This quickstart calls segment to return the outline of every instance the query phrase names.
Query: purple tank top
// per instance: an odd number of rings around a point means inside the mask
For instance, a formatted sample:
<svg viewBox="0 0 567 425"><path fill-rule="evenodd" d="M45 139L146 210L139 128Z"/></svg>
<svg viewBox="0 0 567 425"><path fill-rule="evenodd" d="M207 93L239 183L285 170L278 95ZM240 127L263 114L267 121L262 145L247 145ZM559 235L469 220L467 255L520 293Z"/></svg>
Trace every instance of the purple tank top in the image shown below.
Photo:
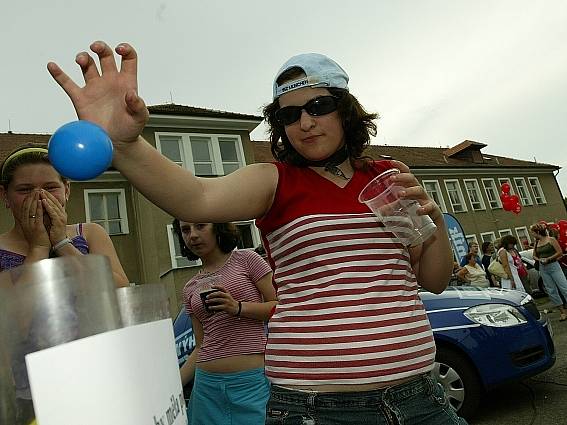
<svg viewBox="0 0 567 425"><path fill-rule="evenodd" d="M26 257L25 256L11 251L0 249L0 271L10 269L22 265ZM73 246L83 254L88 254L89 252L88 242L86 240L83 235L82 228L83 224L79 223L77 226L77 236L71 238L71 242Z"/></svg>

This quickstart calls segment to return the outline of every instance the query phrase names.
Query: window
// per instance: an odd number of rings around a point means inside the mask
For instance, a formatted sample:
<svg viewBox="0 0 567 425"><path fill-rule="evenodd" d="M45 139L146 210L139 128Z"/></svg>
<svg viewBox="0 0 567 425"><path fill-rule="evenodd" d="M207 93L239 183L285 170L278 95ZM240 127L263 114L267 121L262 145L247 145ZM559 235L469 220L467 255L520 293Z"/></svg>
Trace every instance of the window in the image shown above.
<svg viewBox="0 0 567 425"><path fill-rule="evenodd" d="M466 190L471 206L473 210L485 210L485 205L483 200L478 182L476 179L465 179L464 182Z"/></svg>
<svg viewBox="0 0 567 425"><path fill-rule="evenodd" d="M434 180L423 180L422 183L423 186L428 195L438 204L442 212L447 212L446 206L444 200L439 183L438 181Z"/></svg>
<svg viewBox="0 0 567 425"><path fill-rule="evenodd" d="M496 238L495 233L493 232L484 232L486 233L481 233L481 238L482 242L493 242Z"/></svg>
<svg viewBox="0 0 567 425"><path fill-rule="evenodd" d="M511 182L508 178L500 178L498 179L500 187L499 186L500 193L501 191L502 184L507 183L510 185L510 194L515 194L515 191L513 186Z"/></svg>
<svg viewBox="0 0 567 425"><path fill-rule="evenodd" d="M514 178L514 182L518 191L518 195L520 199L522 205L532 205L533 203L525 182L524 178L520 177L516 177L518 178Z"/></svg>
<svg viewBox="0 0 567 425"><path fill-rule="evenodd" d="M175 133L165 133L157 132L156 137L156 146L161 153L179 165L188 169L198 176L214 176L227 175L245 165L244 154L240 137L236 135L222 135Z"/></svg>
<svg viewBox="0 0 567 425"><path fill-rule="evenodd" d="M546 200L542 189L539 181L538 177L528 177L528 182L532 190L532 192L534 196L535 203L539 205L546 204Z"/></svg>
<svg viewBox="0 0 567 425"><path fill-rule="evenodd" d="M86 216L86 221L100 224L106 231L110 235L125 234L129 233L124 189L89 189L84 191L84 195Z"/></svg>
<svg viewBox="0 0 567 425"><path fill-rule="evenodd" d="M445 180L444 182L446 187L450 203L454 212L463 212L467 211L463 196L461 190L458 180Z"/></svg>
<svg viewBox="0 0 567 425"><path fill-rule="evenodd" d="M167 228L168 243L170 251L171 265L172 268L193 267L202 265L201 259L193 260L189 260L185 257L181 255L181 248L179 244L179 240L173 229L172 225L168 223Z"/></svg>
<svg viewBox="0 0 567 425"><path fill-rule="evenodd" d="M512 235L512 233L511 229L503 229L498 231L500 237L502 237L508 235Z"/></svg>
<svg viewBox="0 0 567 425"><path fill-rule="evenodd" d="M531 241L527 228L524 226L525 227L521 227L515 228L516 233L518 241L518 244L517 249L520 251L529 249Z"/></svg>
<svg viewBox="0 0 567 425"><path fill-rule="evenodd" d="M493 209L501 208L502 206L499 195L499 191L496 187L494 179L482 179L482 182L489 205Z"/></svg>
<svg viewBox="0 0 567 425"><path fill-rule="evenodd" d="M237 246L239 249L250 248L254 249L261 244L259 232L255 225L251 220L246 222L235 222L239 232L239 240Z"/></svg>
<svg viewBox="0 0 567 425"><path fill-rule="evenodd" d="M478 240L476 234L471 234L473 235L465 235L466 241L467 241L467 245L470 246L470 244L474 242L478 244Z"/></svg>

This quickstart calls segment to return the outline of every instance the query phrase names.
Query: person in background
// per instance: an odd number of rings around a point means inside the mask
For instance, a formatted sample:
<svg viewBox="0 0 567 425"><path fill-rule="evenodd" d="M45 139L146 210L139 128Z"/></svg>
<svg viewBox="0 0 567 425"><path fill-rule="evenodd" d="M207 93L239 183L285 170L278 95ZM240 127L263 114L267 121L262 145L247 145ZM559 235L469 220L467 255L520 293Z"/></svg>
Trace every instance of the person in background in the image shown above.
<svg viewBox="0 0 567 425"><path fill-rule="evenodd" d="M550 236L546 224L538 223L529 227L536 241L533 250L533 257L535 261L539 261L539 272L549 297L553 304L559 308L560 312L560 321L565 321L567 318L567 307L564 302L567 297L567 280L557 260L564 254L558 242L555 238ZM560 293L564 297L561 299Z"/></svg>
<svg viewBox="0 0 567 425"><path fill-rule="evenodd" d="M264 324L277 302L270 266L258 254L250 250L234 250L237 243L237 228L231 223L189 223L175 219L172 226L179 237L183 255L192 260L201 259L202 267L198 274L188 281L183 290L183 299L187 312L191 319L196 340L196 347L180 370L183 386L194 380L188 408L189 425L263 424L265 420L266 406L269 396L269 384L264 371L264 354L266 339ZM205 297L201 294L206 288L210 293ZM202 286L205 281L214 282L206 287Z"/></svg>
<svg viewBox="0 0 567 425"><path fill-rule="evenodd" d="M452 253L442 212L406 165L397 161L374 161L362 156L376 130L376 114L368 113L348 89L348 76L341 66L323 54L307 53L290 58L275 75L271 102L264 109L275 163L248 165L220 178L199 178L161 155L141 135L148 118L148 110L137 92L137 52L125 42L115 49L123 59L119 72L110 47L101 41L90 45L100 61L101 71L87 52L76 56L87 85L80 87L52 62L47 69L72 100L79 118L96 122L108 132L115 146L113 165L152 202L186 222L256 220L273 271L279 301L270 320L265 360L266 374L272 383L266 423L359 423L464 424L451 407L441 385L430 377L435 358L435 341L417 288L439 293L446 288L452 269ZM394 167L401 172L391 178L402 188L401 198L418 202L417 215L429 215L438 228L426 242L408 248L379 222L367 206L358 201L359 193L375 176Z"/></svg>
<svg viewBox="0 0 567 425"><path fill-rule="evenodd" d="M475 255L471 252L465 256L467 260L467 264L459 270L458 275L462 280L466 281L469 285L478 287L485 288L490 286L488 279L486 277L486 272L482 268L476 261Z"/></svg>
<svg viewBox="0 0 567 425"><path fill-rule="evenodd" d="M518 268L515 264L513 254L518 240L512 235L507 235L501 238L501 248L497 251L498 258L507 274L507 278L501 278L501 287L505 289L514 289L526 292L518 273Z"/></svg>
<svg viewBox="0 0 567 425"><path fill-rule="evenodd" d="M488 267L492 261L492 257L495 251L493 243L489 241L485 241L482 245L481 250L483 254L481 260L482 265L485 271L485 274L490 286L493 287L499 286L495 281L492 274L488 272Z"/></svg>
<svg viewBox="0 0 567 425"><path fill-rule="evenodd" d="M483 265L481 259L479 255L479 246L477 242L473 241L469 244L468 252L473 254L476 262L482 269ZM462 257L460 262L460 266L463 267L468 263L467 256L468 255L466 255Z"/></svg>
<svg viewBox="0 0 567 425"><path fill-rule="evenodd" d="M49 161L46 148L36 145L29 145L18 149L8 155L1 167L1 179L0 194L5 205L11 212L14 220L14 225L9 231L0 235L0 271L48 258L92 254L104 255L109 259L116 287L127 286L128 280L116 253L113 243L104 229L96 223L88 223L68 224L65 207L70 195L70 182L58 173Z"/></svg>

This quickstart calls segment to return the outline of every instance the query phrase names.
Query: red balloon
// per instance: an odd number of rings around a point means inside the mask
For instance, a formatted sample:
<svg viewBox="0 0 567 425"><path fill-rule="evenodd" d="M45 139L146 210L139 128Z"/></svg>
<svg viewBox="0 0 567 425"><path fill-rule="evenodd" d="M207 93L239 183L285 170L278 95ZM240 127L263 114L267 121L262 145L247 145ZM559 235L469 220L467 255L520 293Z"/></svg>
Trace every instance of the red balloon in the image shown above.
<svg viewBox="0 0 567 425"><path fill-rule="evenodd" d="M513 203L514 201L514 204L519 204L520 199L519 199L518 195L510 195L510 198Z"/></svg>
<svg viewBox="0 0 567 425"><path fill-rule="evenodd" d="M500 195L500 198L503 204L504 203L509 202L510 198L510 195L502 192Z"/></svg>
<svg viewBox="0 0 567 425"><path fill-rule="evenodd" d="M503 201L503 209L506 211L511 211L515 208L516 204L511 201L510 199L505 199L507 200Z"/></svg>
<svg viewBox="0 0 567 425"><path fill-rule="evenodd" d="M560 228L558 224L554 223L549 223L548 226L549 229L551 229L555 230L559 232L560 230Z"/></svg>
<svg viewBox="0 0 567 425"><path fill-rule="evenodd" d="M519 204L515 204L515 205L512 211L513 213L518 214L521 212L522 208L523 207Z"/></svg>
<svg viewBox="0 0 567 425"><path fill-rule="evenodd" d="M557 226L558 225L560 229L567 229L567 220L560 220L557 222Z"/></svg>
<svg viewBox="0 0 567 425"><path fill-rule="evenodd" d="M509 194L510 192L510 188L511 188L509 183L503 183L501 187L502 192L506 194Z"/></svg>

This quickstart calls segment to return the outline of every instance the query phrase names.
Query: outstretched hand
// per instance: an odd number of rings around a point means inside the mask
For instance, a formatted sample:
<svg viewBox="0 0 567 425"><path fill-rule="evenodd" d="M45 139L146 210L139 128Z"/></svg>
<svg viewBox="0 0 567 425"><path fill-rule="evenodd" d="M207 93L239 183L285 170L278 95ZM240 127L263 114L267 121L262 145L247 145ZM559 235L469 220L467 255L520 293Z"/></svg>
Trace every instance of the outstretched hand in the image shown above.
<svg viewBox="0 0 567 425"><path fill-rule="evenodd" d="M48 63L47 68L51 75L67 94L74 105L78 118L96 123L105 129L116 147L136 140L141 133L148 119L148 111L144 102L138 95L137 74L137 54L133 47L125 43L119 44L114 51L121 56L120 70L118 70L113 52L107 44L101 41L96 41L89 47L98 57L100 65L100 73L92 56L85 52L80 52L76 57L76 62L81 68L85 82L84 87L79 87L58 65L53 62Z"/></svg>
<svg viewBox="0 0 567 425"><path fill-rule="evenodd" d="M400 174L393 176L393 180L399 185L405 187L403 198L417 200L421 206L417 213L420 215L429 215L434 221L442 217L442 213L439 207L428 195L415 176L411 172L408 166L402 162L398 161L390 161L392 166L400 171Z"/></svg>

